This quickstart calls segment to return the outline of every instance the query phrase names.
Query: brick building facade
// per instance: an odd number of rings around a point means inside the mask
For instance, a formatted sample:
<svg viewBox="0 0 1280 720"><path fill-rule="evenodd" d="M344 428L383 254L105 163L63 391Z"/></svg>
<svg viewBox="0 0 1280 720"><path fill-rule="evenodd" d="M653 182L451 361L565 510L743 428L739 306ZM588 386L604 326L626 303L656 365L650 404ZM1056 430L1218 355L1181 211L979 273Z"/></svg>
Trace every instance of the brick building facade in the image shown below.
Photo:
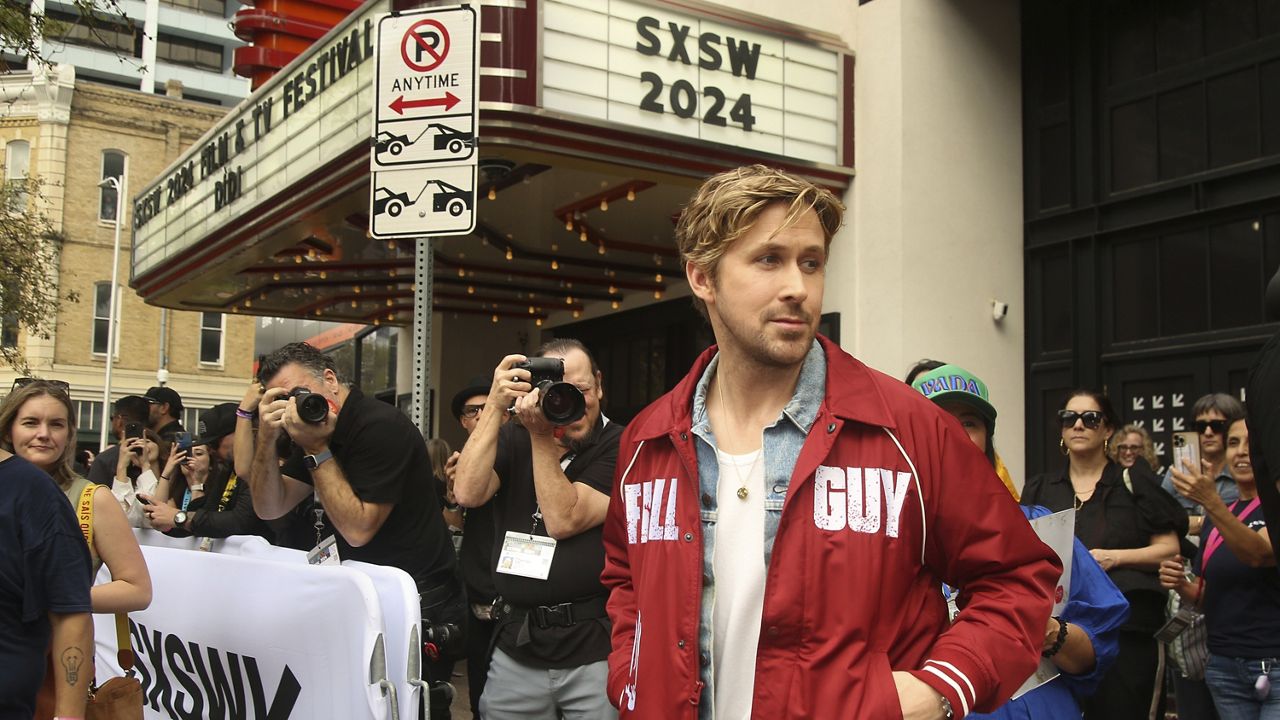
<svg viewBox="0 0 1280 720"><path fill-rule="evenodd" d="M184 422L193 431L198 410L226 400L239 400L252 369L254 333L253 318L163 309L148 305L128 287L131 215L129 197L189 147L224 113L222 109L202 103L77 80L72 66L57 66L48 72L16 73L0 78L0 141L5 144L6 178L20 177L26 171L44 180L43 197L38 199L63 238L58 254L59 289L79 293L79 302L63 302L48 340L17 332L16 339L35 375L69 381L77 408L81 443L95 444L101 420L105 360L107 316L115 226L114 190L98 186L105 177L125 175L124 225L121 229L117 353L113 365L112 398L143 391L162 380L181 394L187 407ZM0 367L0 392L11 383L14 370ZM4 328L7 341L15 339L11 328Z"/></svg>

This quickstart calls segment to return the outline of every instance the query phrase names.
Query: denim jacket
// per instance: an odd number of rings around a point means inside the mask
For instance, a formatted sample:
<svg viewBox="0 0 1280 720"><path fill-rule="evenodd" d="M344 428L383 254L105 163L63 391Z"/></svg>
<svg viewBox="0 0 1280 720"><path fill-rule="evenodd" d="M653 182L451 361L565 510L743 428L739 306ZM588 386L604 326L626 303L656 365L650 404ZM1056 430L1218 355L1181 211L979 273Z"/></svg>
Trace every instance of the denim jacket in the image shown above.
<svg viewBox="0 0 1280 720"><path fill-rule="evenodd" d="M796 460L815 419L825 393L826 375L826 356L816 339L804 360L793 397L783 409L777 420L763 431L762 453L765 464L765 537L763 562L767 568ZM718 480L717 446L706 409L708 387L718 368L719 354L710 363L698 383L694 396L691 433L701 441L696 443L700 492L703 502L701 517L704 541L703 563L704 581L702 593L699 634L699 656L702 661L701 679L704 684L700 713L701 718L713 718L711 643L712 614L715 588L713 565L717 511L716 503Z"/></svg>

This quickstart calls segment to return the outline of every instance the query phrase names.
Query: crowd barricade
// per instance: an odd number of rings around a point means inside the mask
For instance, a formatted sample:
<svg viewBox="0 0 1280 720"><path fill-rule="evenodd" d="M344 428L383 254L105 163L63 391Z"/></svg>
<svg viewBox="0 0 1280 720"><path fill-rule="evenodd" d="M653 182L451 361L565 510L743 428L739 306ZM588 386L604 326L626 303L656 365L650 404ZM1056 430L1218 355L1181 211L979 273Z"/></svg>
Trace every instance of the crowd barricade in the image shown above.
<svg viewBox="0 0 1280 720"><path fill-rule="evenodd" d="M151 530L135 530L152 578L153 601L147 610L130 613L131 637L138 659L138 676L143 685L145 718L342 718L388 720L416 718L423 693L418 659L420 614L416 589L409 575L398 569L345 560L341 566L311 566L302 551L276 547L257 537L241 536L212 541L207 552L196 552L203 539L169 537ZM95 615L97 677L99 682L122 673L116 659L117 642L112 615ZM97 581L111 579L104 566Z"/></svg>

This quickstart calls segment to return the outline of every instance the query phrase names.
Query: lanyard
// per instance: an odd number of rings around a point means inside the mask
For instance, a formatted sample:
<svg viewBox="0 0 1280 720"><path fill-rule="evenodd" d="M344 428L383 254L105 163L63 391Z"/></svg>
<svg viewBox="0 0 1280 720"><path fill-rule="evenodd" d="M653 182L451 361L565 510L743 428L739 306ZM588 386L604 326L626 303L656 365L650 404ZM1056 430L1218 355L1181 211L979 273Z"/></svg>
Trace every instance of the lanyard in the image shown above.
<svg viewBox="0 0 1280 720"><path fill-rule="evenodd" d="M1201 575L1203 575L1211 557L1218 548L1224 541L1218 528L1215 526L1211 531L1205 543L1201 565ZM1260 499L1256 496L1245 508L1244 512L1237 517L1242 518L1251 514L1260 504ZM1237 499L1229 508L1233 515L1239 502Z"/></svg>

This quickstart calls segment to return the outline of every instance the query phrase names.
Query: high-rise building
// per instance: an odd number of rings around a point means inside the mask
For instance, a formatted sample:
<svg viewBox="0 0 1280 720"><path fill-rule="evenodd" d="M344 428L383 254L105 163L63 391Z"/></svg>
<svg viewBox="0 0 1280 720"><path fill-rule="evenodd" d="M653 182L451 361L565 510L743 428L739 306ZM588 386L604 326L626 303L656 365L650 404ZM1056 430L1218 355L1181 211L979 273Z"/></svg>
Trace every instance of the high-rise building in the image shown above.
<svg viewBox="0 0 1280 720"><path fill-rule="evenodd" d="M250 90L249 80L233 74L234 49L244 44L232 31L230 21L240 6L237 0L122 0L119 5L125 17L105 12L97 23L81 17L72 3L59 0L33 0L32 9L60 22L42 43L42 55L54 63L76 66L78 77L151 93L173 93L179 82L182 95L188 99L228 106L236 105Z"/></svg>

